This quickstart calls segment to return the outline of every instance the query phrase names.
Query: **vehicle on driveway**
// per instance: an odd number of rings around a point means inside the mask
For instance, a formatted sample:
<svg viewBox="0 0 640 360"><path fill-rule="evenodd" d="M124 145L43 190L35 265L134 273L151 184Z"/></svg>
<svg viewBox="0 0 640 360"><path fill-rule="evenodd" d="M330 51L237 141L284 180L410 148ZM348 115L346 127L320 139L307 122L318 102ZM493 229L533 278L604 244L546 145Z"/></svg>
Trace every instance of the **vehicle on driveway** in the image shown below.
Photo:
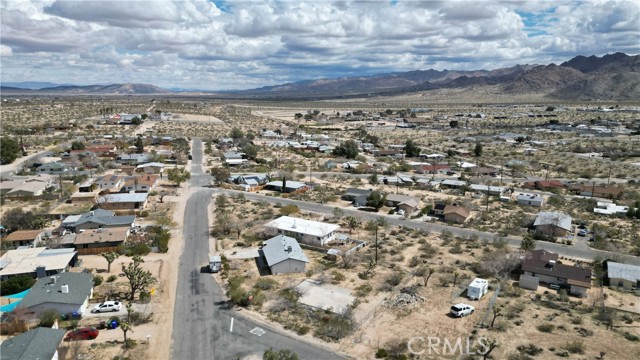
<svg viewBox="0 0 640 360"><path fill-rule="evenodd" d="M472 306L467 304L462 303L458 303L460 304L453 305L450 310L450 314L455 317L461 317L466 316L472 314L475 310L476 309Z"/></svg>
<svg viewBox="0 0 640 360"><path fill-rule="evenodd" d="M586 236L587 234L587 230L585 229L583 229L578 232L578 236Z"/></svg>
<svg viewBox="0 0 640 360"><path fill-rule="evenodd" d="M105 302L95 305L93 309L92 308L92 312L96 313L107 312L116 312L121 310L122 306L121 302L115 301L105 301Z"/></svg>
<svg viewBox="0 0 640 360"><path fill-rule="evenodd" d="M64 341L79 340L92 340L98 337L99 332L96 328L88 327L86 328L82 328L72 331L65 336Z"/></svg>

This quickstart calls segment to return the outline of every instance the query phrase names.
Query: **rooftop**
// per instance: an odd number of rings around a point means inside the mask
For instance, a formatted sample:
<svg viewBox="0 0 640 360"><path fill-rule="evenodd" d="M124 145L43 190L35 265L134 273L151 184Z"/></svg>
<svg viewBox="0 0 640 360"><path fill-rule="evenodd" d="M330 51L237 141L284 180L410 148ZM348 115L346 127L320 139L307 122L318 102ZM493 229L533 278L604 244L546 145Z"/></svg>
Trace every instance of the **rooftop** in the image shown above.
<svg viewBox="0 0 640 360"><path fill-rule="evenodd" d="M0 259L7 265L0 270L0 276L16 275L30 273L34 273L39 266L45 267L46 270L58 270L66 268L77 253L72 249L64 249L48 250L44 247L36 247L38 248L19 249L7 251Z"/></svg>
<svg viewBox="0 0 640 360"><path fill-rule="evenodd" d="M110 194L99 198L98 203L104 203L135 202L145 202L148 196L148 193L118 193L116 194Z"/></svg>
<svg viewBox="0 0 640 360"><path fill-rule="evenodd" d="M571 216L563 213L557 212L539 212L534 222L534 226L551 225L556 226L565 230L571 230L571 224L572 220Z"/></svg>
<svg viewBox="0 0 640 360"><path fill-rule="evenodd" d="M310 262L296 240L287 236L279 235L265 241L265 246L261 248L268 265L272 266L289 259L305 262Z"/></svg>
<svg viewBox="0 0 640 360"><path fill-rule="evenodd" d="M587 288L591 288L591 269L557 263L558 255L544 250L534 250L527 254L522 265L522 270L531 272L536 274L540 274L565 279L571 285L575 285Z"/></svg>
<svg viewBox="0 0 640 360"><path fill-rule="evenodd" d="M55 283L52 279L54 276L41 278L40 277L18 306L18 308L27 308L45 303L54 303L65 304L82 305L90 294L93 287L93 276L89 273L84 273L64 272L55 276ZM68 293L62 292L62 285L69 285Z"/></svg>
<svg viewBox="0 0 640 360"><path fill-rule="evenodd" d="M35 239L44 230L18 230L11 233L1 240L4 242L27 241L30 241Z"/></svg>
<svg viewBox="0 0 640 360"><path fill-rule="evenodd" d="M283 216L266 224L264 226L285 231L289 231L299 233L310 235L318 237L323 237L331 233L340 228L339 225L320 222L287 216Z"/></svg>
<svg viewBox="0 0 640 360"><path fill-rule="evenodd" d="M22 360L45 359L53 359L66 332L64 329L54 329L43 327L38 327L32 330L12 337L3 341L0 346L0 351L3 360Z"/></svg>
<svg viewBox="0 0 640 360"><path fill-rule="evenodd" d="M607 274L609 278L623 279L629 281L636 282L640 281L640 266L619 263L613 262L607 262Z"/></svg>
<svg viewBox="0 0 640 360"><path fill-rule="evenodd" d="M77 234L74 244L78 245L85 244L99 243L110 242L120 242L125 241L131 228L127 227L115 227L113 228L107 228L86 230Z"/></svg>

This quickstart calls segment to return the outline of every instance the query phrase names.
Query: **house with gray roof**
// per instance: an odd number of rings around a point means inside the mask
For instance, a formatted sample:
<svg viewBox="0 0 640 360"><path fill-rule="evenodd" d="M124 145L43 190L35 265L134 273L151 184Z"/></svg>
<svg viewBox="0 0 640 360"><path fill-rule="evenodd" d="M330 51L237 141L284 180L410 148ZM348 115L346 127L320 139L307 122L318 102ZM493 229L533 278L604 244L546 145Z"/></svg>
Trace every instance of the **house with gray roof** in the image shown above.
<svg viewBox="0 0 640 360"><path fill-rule="evenodd" d="M134 226L135 219L136 219L135 215L113 216L116 214L112 211L101 209L97 209L80 215L73 215L68 217L63 221L62 226L75 232L79 232L81 230L89 229L108 228L121 227L125 226L130 227Z"/></svg>
<svg viewBox="0 0 640 360"><path fill-rule="evenodd" d="M572 217L566 214L558 212L539 212L534 222L535 231L549 236L558 237L568 235L566 234L572 230Z"/></svg>
<svg viewBox="0 0 640 360"><path fill-rule="evenodd" d="M117 194L111 194L103 196L98 199L98 206L103 209L112 210L126 210L143 209L147 203L148 193L119 193Z"/></svg>
<svg viewBox="0 0 640 360"><path fill-rule="evenodd" d="M270 270L271 274L301 273L305 272L306 265L309 261L299 244L294 238L282 235L278 235L264 242L264 245L260 251L261 256Z"/></svg>
<svg viewBox="0 0 640 360"><path fill-rule="evenodd" d="M38 327L34 329L7 339L2 342L0 346L1 360L31 360L35 359L44 360L58 360L58 349L66 333L65 329L55 329L43 327Z"/></svg>
<svg viewBox="0 0 640 360"><path fill-rule="evenodd" d="M366 206L367 199L373 191L372 189L347 188L344 194L340 197L344 200L352 202L356 206Z"/></svg>
<svg viewBox="0 0 640 360"><path fill-rule="evenodd" d="M542 207L544 202L544 198L541 196L536 194L532 194L520 193L516 198L517 203L520 205L529 206Z"/></svg>
<svg viewBox="0 0 640 360"><path fill-rule="evenodd" d="M75 313L82 314L87 310L89 300L93 295L93 276L89 273L64 272L50 277L40 277L17 307L19 309L24 309L37 315L47 310L52 309L61 314Z"/></svg>
<svg viewBox="0 0 640 360"><path fill-rule="evenodd" d="M36 171L37 173L52 174L60 174L69 171L69 169L66 164L57 162L52 162L50 163L44 164L38 167Z"/></svg>
<svg viewBox="0 0 640 360"><path fill-rule="evenodd" d="M628 290L632 290L633 288L640 289L640 266L639 266L608 261L606 262L607 278L610 286L614 286L621 287Z"/></svg>

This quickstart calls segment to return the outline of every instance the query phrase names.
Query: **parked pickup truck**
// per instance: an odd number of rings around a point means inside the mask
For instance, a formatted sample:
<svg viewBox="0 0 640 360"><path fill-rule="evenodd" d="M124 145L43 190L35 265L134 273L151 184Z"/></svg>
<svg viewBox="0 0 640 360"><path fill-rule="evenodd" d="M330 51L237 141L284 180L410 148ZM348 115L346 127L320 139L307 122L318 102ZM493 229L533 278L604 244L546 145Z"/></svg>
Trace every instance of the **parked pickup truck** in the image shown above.
<svg viewBox="0 0 640 360"><path fill-rule="evenodd" d="M222 263L221 258L221 256L217 255L211 255L209 258L209 268L212 273L215 273L221 270Z"/></svg>

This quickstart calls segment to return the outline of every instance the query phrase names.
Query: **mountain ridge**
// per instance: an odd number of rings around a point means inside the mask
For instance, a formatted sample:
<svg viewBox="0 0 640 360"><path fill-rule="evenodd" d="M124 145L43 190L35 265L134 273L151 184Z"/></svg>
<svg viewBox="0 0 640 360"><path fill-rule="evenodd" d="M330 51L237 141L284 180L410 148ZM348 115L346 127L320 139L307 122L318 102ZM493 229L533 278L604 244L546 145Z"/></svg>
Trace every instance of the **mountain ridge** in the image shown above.
<svg viewBox="0 0 640 360"><path fill-rule="evenodd" d="M381 73L367 76L313 79L268 86L253 89L230 91L202 91L194 90L177 92L161 88L154 85L129 83L102 85L65 85L30 90L2 85L0 89L1 93L42 95L49 94L72 95L115 95L186 94L213 95L224 98L283 99L289 98L308 99L395 95L441 89L474 89L486 86L496 86L501 94L519 94L532 93L541 94L551 99L572 100L631 100L640 98L640 55L627 55L619 52L602 56L577 56L560 64L535 65L523 64L490 70L415 70L404 72ZM5 83L12 86L17 83Z"/></svg>

